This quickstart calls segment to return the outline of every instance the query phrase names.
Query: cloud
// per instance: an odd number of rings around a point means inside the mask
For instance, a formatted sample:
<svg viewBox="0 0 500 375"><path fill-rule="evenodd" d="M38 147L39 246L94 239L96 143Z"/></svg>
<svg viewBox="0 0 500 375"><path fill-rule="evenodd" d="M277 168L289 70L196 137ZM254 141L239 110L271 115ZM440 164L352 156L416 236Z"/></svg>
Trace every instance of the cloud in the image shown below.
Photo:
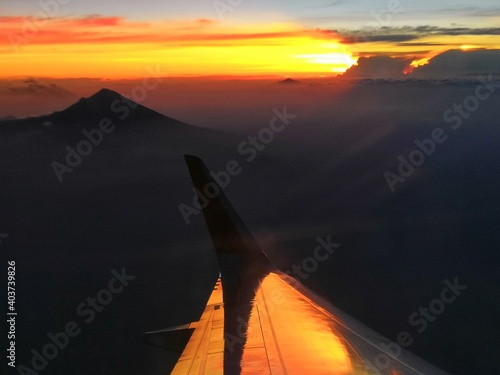
<svg viewBox="0 0 500 375"><path fill-rule="evenodd" d="M500 15L500 7L484 7L468 6L466 7L462 7L444 8L437 10L437 12L448 13L446 14L455 13L467 17L489 17L487 18L498 16Z"/></svg>
<svg viewBox="0 0 500 375"><path fill-rule="evenodd" d="M243 27L241 31L226 28L218 21L207 18L202 18L186 20L168 20L153 22L135 22L116 16L105 17L97 13L83 17L63 17L46 19L42 26L38 27L27 37L23 31L29 25L28 29L32 31L34 23L30 18L14 16L0 17L0 33L9 36L17 35L17 39L27 38L26 43L39 45L56 44L116 43L158 43L174 45L178 43L196 43L233 41L240 40L258 40L307 36L320 39L338 39L335 33L328 30L305 30L292 25L281 25L277 27L270 26L269 31L251 31ZM0 40L6 45L10 46L9 37Z"/></svg>
<svg viewBox="0 0 500 375"><path fill-rule="evenodd" d="M32 78L28 78L23 81L15 85L8 82L5 85L5 89L8 94L15 95L47 96L58 97L63 97L68 95L75 96L74 93L64 88L53 83L44 83Z"/></svg>
<svg viewBox="0 0 500 375"><path fill-rule="evenodd" d="M438 46L446 46L449 44L444 43L426 42L413 42L415 43L410 42L410 43L409 43L404 42L396 44L399 46L418 47Z"/></svg>
<svg viewBox="0 0 500 375"><path fill-rule="evenodd" d="M9 24L18 24L23 22L26 18L22 16L0 16L0 22L2 25Z"/></svg>
<svg viewBox="0 0 500 375"><path fill-rule="evenodd" d="M409 28L414 30L412 31L420 35L427 36L431 35L449 36L472 35L500 35L500 27L477 28L455 27L451 28L447 28L432 26L419 26L414 28Z"/></svg>
<svg viewBox="0 0 500 375"><path fill-rule="evenodd" d="M415 69L412 76L416 78L459 78L491 74L496 75L500 75L500 50L474 50L470 51L454 50L450 50L432 58L428 64Z"/></svg>
<svg viewBox="0 0 500 375"><path fill-rule="evenodd" d="M19 33L23 27L30 25L30 27L44 28L50 25L62 27L64 26L81 27L92 27L113 26L122 25L125 21L122 17L112 16L104 16L97 14L93 14L75 18L70 17L66 18L36 18L21 16L0 16L0 22L3 30L11 27L15 27Z"/></svg>
<svg viewBox="0 0 500 375"><path fill-rule="evenodd" d="M475 28L459 27L441 27L425 25L413 27L409 26L395 27L367 28L358 30L332 30L341 38L343 43L351 44L356 43L360 43L379 42L383 41L390 42L403 42L417 40L424 37L441 36L496 36L500 35L500 27Z"/></svg>
<svg viewBox="0 0 500 375"><path fill-rule="evenodd" d="M346 2L346 0L337 0L335 1L330 2L327 4L318 5L314 6L310 6L310 8L314 9L318 9L325 8L335 7Z"/></svg>
<svg viewBox="0 0 500 375"><path fill-rule="evenodd" d="M476 78L480 75L500 75L500 50L473 50L469 51L457 50L450 50L441 53L430 59L429 63L414 69L412 74L405 74L413 59L409 59L405 57L374 56L370 57L361 57L356 65L347 70L343 77L356 78L391 78L395 79L404 78L433 79L447 79Z"/></svg>
<svg viewBox="0 0 500 375"><path fill-rule="evenodd" d="M87 27L96 26L115 26L120 24L124 21L122 17L104 17L98 14L94 14L85 17L73 20L74 26L83 26Z"/></svg>
<svg viewBox="0 0 500 375"><path fill-rule="evenodd" d="M387 56L375 56L371 57L360 57L356 65L355 65L346 71L342 77L353 78L400 78L404 77L404 72L411 62L409 59L400 57L395 58Z"/></svg>
<svg viewBox="0 0 500 375"><path fill-rule="evenodd" d="M419 39L419 36L415 35L405 34L382 34L357 33L347 36L342 36L341 42L344 44L354 44L358 43L379 42L402 42L411 41Z"/></svg>
<svg viewBox="0 0 500 375"><path fill-rule="evenodd" d="M196 20L199 24L208 25L217 23L220 22L212 19L204 18L200 18Z"/></svg>

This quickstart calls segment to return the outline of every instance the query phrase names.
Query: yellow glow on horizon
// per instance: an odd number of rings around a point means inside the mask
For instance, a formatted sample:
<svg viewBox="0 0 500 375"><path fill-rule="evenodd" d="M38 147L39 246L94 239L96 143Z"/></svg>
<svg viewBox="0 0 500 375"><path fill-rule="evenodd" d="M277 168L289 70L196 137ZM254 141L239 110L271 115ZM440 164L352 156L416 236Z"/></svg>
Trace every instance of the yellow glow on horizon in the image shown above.
<svg viewBox="0 0 500 375"><path fill-rule="evenodd" d="M316 75L332 72L344 72L356 61L348 51L330 52L331 48L324 47L323 43L310 38L288 38L279 40L279 46L275 41L260 41L260 45L244 43L227 46L193 46L161 48L155 45L141 44L100 45L86 44L74 46L68 45L63 48L48 46L31 46L28 53L4 56L3 63L9 62L1 74L14 75L63 77L120 78L140 77L146 67L160 65L167 75L182 75L188 73L194 75L248 75L304 73Z"/></svg>
<svg viewBox="0 0 500 375"><path fill-rule="evenodd" d="M252 24L221 23L209 20L187 20L144 22L140 23L117 17L94 17L77 18L54 18L25 41L15 50L7 37L0 41L0 76L5 77L101 78L116 79L144 78L146 69L159 66L166 76L218 76L261 77L265 75L323 77L333 76L343 73L357 62L358 55L414 58L405 72L410 73L413 69L426 64L435 56L449 49L500 48L499 36L422 36L419 40L425 49L418 52L413 44L385 42L368 42L358 45L341 44L340 40L334 32L307 29L298 24L285 22ZM13 17L4 17L0 26L0 33L7 35L22 35L23 18Z"/></svg>
<svg viewBox="0 0 500 375"><path fill-rule="evenodd" d="M308 63L313 64L326 65L330 67L332 72L337 73L343 73L353 65L357 63L357 58L354 58L351 53L347 51L343 46L340 52L319 53L315 54L311 54L297 55L297 58L305 59Z"/></svg>
<svg viewBox="0 0 500 375"><path fill-rule="evenodd" d="M471 45L464 45L460 46L460 49L464 51L466 51L478 48L477 46Z"/></svg>
<svg viewBox="0 0 500 375"><path fill-rule="evenodd" d="M344 72L356 61L349 49L334 39L336 35L303 29L293 24L256 25L252 28L246 25L228 27L224 25L191 21L161 24L126 24L124 20L113 26L82 27L77 21L71 28L71 20L54 21L54 29L43 29L15 52L7 42L0 43L0 66L3 76L42 76L58 78L74 78L78 77L123 79L143 77L145 68L159 65L164 73L171 76L242 75L254 76L300 74L311 76L333 75ZM67 27L68 33L60 33L61 26Z"/></svg>

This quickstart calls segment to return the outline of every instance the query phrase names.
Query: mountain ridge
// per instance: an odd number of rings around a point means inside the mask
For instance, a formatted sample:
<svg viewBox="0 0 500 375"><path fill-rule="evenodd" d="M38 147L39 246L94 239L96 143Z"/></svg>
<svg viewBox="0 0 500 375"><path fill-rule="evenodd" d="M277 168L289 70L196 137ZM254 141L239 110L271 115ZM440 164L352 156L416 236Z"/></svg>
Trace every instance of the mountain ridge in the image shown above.
<svg viewBox="0 0 500 375"><path fill-rule="evenodd" d="M18 119L6 119L0 122L0 130L8 131L33 130L41 127L45 129L56 130L68 130L86 127L90 124L95 124L97 127L101 121L108 119L115 123L118 129L139 129L141 125L156 126L179 129L183 128L200 129L204 129L167 116L142 105L126 97L115 91L106 88L102 88L91 96L87 97L83 97L73 104L61 110L48 114Z"/></svg>
<svg viewBox="0 0 500 375"><path fill-rule="evenodd" d="M118 119L122 122L132 122L148 120L167 121L179 124L185 124L180 121L169 117L144 106L122 95L115 91L104 88L94 94L86 98L82 98L72 105L64 109L42 117L48 121L54 122L67 121L71 122L90 121L98 121L104 118Z"/></svg>

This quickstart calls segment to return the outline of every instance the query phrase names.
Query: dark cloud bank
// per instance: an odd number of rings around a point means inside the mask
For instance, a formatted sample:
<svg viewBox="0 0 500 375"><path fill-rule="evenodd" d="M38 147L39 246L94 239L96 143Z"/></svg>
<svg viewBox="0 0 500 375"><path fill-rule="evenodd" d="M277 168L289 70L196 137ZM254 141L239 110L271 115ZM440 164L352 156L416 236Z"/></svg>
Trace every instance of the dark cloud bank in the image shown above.
<svg viewBox="0 0 500 375"><path fill-rule="evenodd" d="M385 56L363 57L359 59L358 64L350 68L343 76L347 78L390 78L394 79L405 78L430 79L447 79L476 78L480 75L500 75L500 50L476 50L472 51L450 50L431 59L428 64L417 68L410 74L405 75L404 72L409 66L412 60L404 58L398 57L393 58Z"/></svg>

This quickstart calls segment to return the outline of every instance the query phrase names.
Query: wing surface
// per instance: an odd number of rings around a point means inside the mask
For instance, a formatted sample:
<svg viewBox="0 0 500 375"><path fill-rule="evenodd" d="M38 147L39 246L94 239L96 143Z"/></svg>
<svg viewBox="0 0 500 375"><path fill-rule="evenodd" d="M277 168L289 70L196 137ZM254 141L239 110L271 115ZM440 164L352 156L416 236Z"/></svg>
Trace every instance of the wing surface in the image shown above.
<svg viewBox="0 0 500 375"><path fill-rule="evenodd" d="M193 156L185 156L186 160L218 258L221 275L208 302L199 322L192 323L178 329L193 331L172 374L178 375L211 374L301 375L308 374L337 374L423 375L431 374L442 375L446 373L409 352L360 323L276 268L262 251L201 160ZM179 347L179 339L187 336L167 330L169 339L167 347ZM212 192L207 199L207 192Z"/></svg>

